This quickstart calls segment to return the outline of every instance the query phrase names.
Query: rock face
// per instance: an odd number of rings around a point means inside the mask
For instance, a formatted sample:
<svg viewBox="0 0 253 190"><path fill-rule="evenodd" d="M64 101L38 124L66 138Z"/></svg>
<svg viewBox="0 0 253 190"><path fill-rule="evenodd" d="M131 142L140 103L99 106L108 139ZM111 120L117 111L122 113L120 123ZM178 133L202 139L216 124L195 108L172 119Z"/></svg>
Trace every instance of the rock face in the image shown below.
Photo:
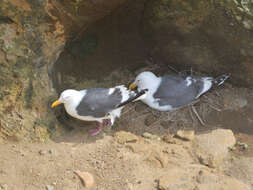
<svg viewBox="0 0 253 190"><path fill-rule="evenodd" d="M48 130L55 130L54 118L48 109L48 104L50 97L54 95L48 74L48 69L57 58L61 48L64 44L65 39L63 26L56 17L50 14L51 4L44 1L18 1L14 0L8 1L0 1L0 45L0 52L1 56L0 65L0 78L1 82L0 89L0 138L11 138L18 140L23 138L37 140L44 140L48 138Z"/></svg>
<svg viewBox="0 0 253 190"><path fill-rule="evenodd" d="M227 72L232 74L232 81L238 84L252 87L253 75L252 55L253 45L253 27L252 2L235 0L228 1L222 0L215 1L195 0L191 1L183 0L151 0L146 2L146 8L144 12L144 22L143 29L147 39L151 39L150 42L153 48L152 54L157 61L162 63L171 65L183 70L192 68L205 73L214 74Z"/></svg>
<svg viewBox="0 0 253 190"><path fill-rule="evenodd" d="M218 167L226 157L228 153L229 148L231 148L235 145L236 141L232 131L230 130L221 129L217 129L208 134L204 134L196 136L193 142L193 150L198 159L201 163L210 167Z"/></svg>
<svg viewBox="0 0 253 190"><path fill-rule="evenodd" d="M52 100L57 97L52 82L54 65L66 44L80 40L80 36L93 23L112 13L113 10L125 11L126 15L130 18L126 21L129 25L129 31L132 31L132 14L139 11L138 24L134 25L136 35L130 36L133 43L129 43L130 49L143 36L144 40L143 45L150 52L152 57L160 62L174 65L178 68L190 68L210 74L215 74L227 72L232 74L232 82L248 86L253 82L252 52L253 48L253 24L251 3L247 1L226 1L222 0L216 1L195 0L191 1L183 0L142 0L137 3L130 0L110 0L88 1L82 0L74 1L52 0L39 1L25 0L1 0L0 5L0 142L5 139L19 140L23 139L32 140L47 140L52 132L61 132L55 117L49 106ZM92 37L80 42L80 46L85 46L86 54L97 45L97 40ZM108 48L112 55L122 53L117 50L112 51ZM95 70L104 65L102 58L99 66L94 66ZM116 35L114 44L118 43L117 38L123 37ZM128 34L126 30L124 39L128 39ZM137 6L131 6L126 3L131 3ZM105 24L110 23L110 17ZM85 54L82 50L78 54ZM73 68L71 62L69 69ZM115 26L115 30L120 29ZM142 28L142 33L138 30ZM129 57L126 52L125 57ZM126 6L122 6L125 2Z"/></svg>
<svg viewBox="0 0 253 190"><path fill-rule="evenodd" d="M0 3L0 139L6 139L10 138L16 140L24 139L29 140L46 140L49 136L49 132L55 132L58 125L54 115L49 106L52 99L56 97L55 91L52 87L51 71L54 64L62 50L66 42L70 38L77 37L79 33L82 33L90 24L107 15L114 9L126 1L125 0L115 1L74 1L76 2L68 1L51 0L45 1L17 0L2 0Z"/></svg>

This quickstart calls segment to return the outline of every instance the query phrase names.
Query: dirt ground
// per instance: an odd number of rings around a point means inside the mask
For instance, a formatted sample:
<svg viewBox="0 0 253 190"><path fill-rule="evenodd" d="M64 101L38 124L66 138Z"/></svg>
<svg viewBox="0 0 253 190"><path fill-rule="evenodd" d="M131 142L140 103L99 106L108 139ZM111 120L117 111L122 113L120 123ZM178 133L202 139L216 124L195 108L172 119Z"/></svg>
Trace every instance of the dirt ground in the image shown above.
<svg viewBox="0 0 253 190"><path fill-rule="evenodd" d="M140 102L126 106L123 111L122 116L112 128L105 128L103 132L97 136L93 137L89 136L88 130L95 126L95 123L89 122L83 122L83 127L75 127L63 136L54 139L50 142L34 144L21 143L13 141L0 146L0 190L16 190L27 189L31 190L46 189L47 184L54 189L68 190L75 189L83 189L81 181L73 172L77 170L90 172L95 177L95 185L89 189L106 190L153 190L158 189L158 182L159 178L169 173L173 167L185 168L187 166L197 165L197 168L206 167L201 165L188 153L191 148L190 143L185 141L177 140L175 144L169 144L156 138L152 139L148 139L141 136L145 131L155 135L161 139L166 134L175 134L177 130L181 129L186 130L194 130L196 134L204 133L216 128L225 128L232 129L237 140L237 144L231 153L233 159L226 161L221 169L213 169L212 171L218 175L231 176L253 187L253 168L251 167L253 158L253 107L252 90L232 87L229 83L224 86L214 90L201 97L200 101L193 105L173 112L160 112L152 110ZM115 137L119 131L127 131L137 136L139 141L121 144ZM194 107L204 124L203 126L194 111ZM69 123L81 123L70 118ZM174 153L165 153L166 151L173 149ZM167 164L163 165L164 158L168 160ZM190 173L196 171L191 169Z"/></svg>

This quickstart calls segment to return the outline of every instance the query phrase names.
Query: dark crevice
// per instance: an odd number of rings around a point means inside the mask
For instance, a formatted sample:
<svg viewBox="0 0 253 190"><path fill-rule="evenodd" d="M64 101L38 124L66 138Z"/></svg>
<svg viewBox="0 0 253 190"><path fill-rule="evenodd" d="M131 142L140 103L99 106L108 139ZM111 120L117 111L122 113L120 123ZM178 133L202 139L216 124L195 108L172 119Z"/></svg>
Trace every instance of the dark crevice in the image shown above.
<svg viewBox="0 0 253 190"><path fill-rule="evenodd" d="M10 24L15 23L11 18L4 16L0 16L0 24Z"/></svg>

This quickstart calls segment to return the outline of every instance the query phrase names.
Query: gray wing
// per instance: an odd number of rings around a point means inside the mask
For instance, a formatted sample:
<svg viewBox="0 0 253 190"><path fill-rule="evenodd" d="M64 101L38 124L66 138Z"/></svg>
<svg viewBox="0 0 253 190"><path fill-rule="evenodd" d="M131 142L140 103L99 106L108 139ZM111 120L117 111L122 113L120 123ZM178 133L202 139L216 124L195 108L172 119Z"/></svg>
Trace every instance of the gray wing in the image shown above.
<svg viewBox="0 0 253 190"><path fill-rule="evenodd" d="M193 102L199 93L203 88L203 80L201 80L201 77L189 77L189 80L191 80L191 84L187 87L187 80L181 76L177 75L166 75L162 77L162 80L160 85L155 94L153 95L155 99L156 99L160 106L164 106L169 105L175 108L179 107L184 106Z"/></svg>
<svg viewBox="0 0 253 190"><path fill-rule="evenodd" d="M82 116L86 116L99 117L103 117L108 114L108 112L112 111L114 109L120 104L122 99L122 95L120 89L116 88L115 89L113 93L109 95L109 89L103 88L95 88L91 89L87 89L86 94L80 102L76 109L78 114Z"/></svg>

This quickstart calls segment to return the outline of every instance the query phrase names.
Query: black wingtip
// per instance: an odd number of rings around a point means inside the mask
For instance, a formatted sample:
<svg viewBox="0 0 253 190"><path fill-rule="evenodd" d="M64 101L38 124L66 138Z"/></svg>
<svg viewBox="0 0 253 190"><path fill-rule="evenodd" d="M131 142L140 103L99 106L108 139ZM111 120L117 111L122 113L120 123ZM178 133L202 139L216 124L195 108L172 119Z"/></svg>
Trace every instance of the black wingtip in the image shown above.
<svg viewBox="0 0 253 190"><path fill-rule="evenodd" d="M136 93L136 95L130 98L124 102L123 102L117 106L117 108L121 107L127 104L132 102L144 94L149 90L147 89L143 89L145 90L141 90L141 91Z"/></svg>
<svg viewBox="0 0 253 190"><path fill-rule="evenodd" d="M230 79L231 74L229 73L230 74L225 74L221 75L218 77L214 79L214 83L218 86L222 85L229 77Z"/></svg>

